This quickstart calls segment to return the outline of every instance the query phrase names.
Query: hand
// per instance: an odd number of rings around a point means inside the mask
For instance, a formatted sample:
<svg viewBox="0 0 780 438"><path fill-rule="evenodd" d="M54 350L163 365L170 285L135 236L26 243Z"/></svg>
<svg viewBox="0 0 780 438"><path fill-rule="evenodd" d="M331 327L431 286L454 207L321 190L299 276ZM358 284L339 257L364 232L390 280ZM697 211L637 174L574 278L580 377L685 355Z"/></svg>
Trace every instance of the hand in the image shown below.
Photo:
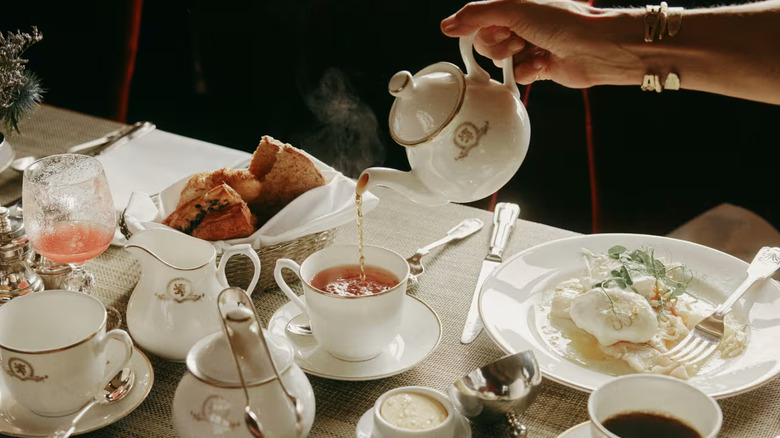
<svg viewBox="0 0 780 438"><path fill-rule="evenodd" d="M635 57L627 52L620 49L615 37L617 28L609 27L603 18L618 17L620 13L593 8L584 3L567 0L496 0L492 1L469 3L454 15L442 21L441 28L446 35L454 37L465 36L477 32L474 44L477 52L492 59L499 65L499 61L513 55L515 80L522 85L541 79L549 79L571 88L584 88L600 84L625 82L614 78L626 75L626 66L635 63ZM638 71L631 80L638 84L641 80L641 75ZM641 33L642 26L640 17L638 23L633 23Z"/></svg>

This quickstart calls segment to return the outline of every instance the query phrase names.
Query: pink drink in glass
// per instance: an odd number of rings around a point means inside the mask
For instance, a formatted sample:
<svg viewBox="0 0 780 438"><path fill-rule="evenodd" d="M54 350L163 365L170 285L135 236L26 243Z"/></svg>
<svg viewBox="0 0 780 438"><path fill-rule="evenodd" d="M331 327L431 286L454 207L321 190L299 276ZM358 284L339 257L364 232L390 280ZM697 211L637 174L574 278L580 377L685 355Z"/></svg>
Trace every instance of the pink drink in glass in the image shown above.
<svg viewBox="0 0 780 438"><path fill-rule="evenodd" d="M114 230L89 221L68 221L52 225L49 229L43 230L37 240L35 247L36 251L48 259L61 263L81 263L96 257L106 250L110 244L114 235Z"/></svg>

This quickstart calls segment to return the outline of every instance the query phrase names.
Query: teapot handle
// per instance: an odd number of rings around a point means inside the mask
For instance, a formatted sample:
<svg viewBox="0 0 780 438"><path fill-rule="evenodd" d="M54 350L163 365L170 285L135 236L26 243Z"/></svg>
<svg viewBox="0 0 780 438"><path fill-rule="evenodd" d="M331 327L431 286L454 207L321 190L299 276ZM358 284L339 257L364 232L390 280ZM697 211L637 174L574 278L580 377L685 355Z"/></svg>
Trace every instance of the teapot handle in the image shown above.
<svg viewBox="0 0 780 438"><path fill-rule="evenodd" d="M218 267L218 272L219 280L226 286L228 286L225 270L228 260L233 256L241 254L246 255L254 265L254 270L252 279L246 290L246 293L251 296L258 282L261 272L261 262L256 252L250 244L238 244L225 249L222 254Z"/></svg>
<svg viewBox="0 0 780 438"><path fill-rule="evenodd" d="M488 82L491 76L475 61L473 44L476 33L460 38L459 42L461 55L466 66L467 77L478 82ZM511 56L502 60L502 68L503 72L504 86L508 88L513 95L519 97L520 95L514 76L514 65L513 58Z"/></svg>

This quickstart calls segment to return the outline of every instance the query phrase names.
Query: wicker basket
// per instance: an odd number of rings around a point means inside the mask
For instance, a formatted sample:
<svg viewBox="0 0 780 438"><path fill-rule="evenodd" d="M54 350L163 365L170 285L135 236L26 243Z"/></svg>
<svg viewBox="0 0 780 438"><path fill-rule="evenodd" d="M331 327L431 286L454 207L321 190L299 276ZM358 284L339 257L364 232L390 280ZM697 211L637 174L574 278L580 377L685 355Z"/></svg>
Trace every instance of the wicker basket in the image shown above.
<svg viewBox="0 0 780 438"><path fill-rule="evenodd" d="M295 240L264 247L257 250L261 263L261 273L256 290L261 291L277 287L273 274L276 262L279 258L288 258L300 263L311 254L332 244L336 235L336 228L307 235ZM254 268L250 260L245 256L234 256L228 263L225 270L226 276L230 285L246 289L252 279ZM285 281L294 281L296 278L294 274L288 270L284 274Z"/></svg>

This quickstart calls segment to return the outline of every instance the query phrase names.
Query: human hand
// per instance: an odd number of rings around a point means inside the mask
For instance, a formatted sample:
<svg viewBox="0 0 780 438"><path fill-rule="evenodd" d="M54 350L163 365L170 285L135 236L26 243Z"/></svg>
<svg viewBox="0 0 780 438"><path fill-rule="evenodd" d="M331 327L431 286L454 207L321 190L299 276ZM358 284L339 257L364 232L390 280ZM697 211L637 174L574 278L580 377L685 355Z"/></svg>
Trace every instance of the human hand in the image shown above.
<svg viewBox="0 0 780 438"><path fill-rule="evenodd" d="M609 27L603 18L615 17L620 14L591 7L584 3L567 0L495 0L469 3L456 13L441 22L441 29L447 36L460 37L477 32L474 44L477 52L492 59L499 65L499 61L513 55L515 80L522 85L541 79L551 79L565 86L576 88L584 88L601 84L623 82L614 78L618 75L625 75L626 65L636 61L634 57L619 48L615 41L622 27Z"/></svg>

